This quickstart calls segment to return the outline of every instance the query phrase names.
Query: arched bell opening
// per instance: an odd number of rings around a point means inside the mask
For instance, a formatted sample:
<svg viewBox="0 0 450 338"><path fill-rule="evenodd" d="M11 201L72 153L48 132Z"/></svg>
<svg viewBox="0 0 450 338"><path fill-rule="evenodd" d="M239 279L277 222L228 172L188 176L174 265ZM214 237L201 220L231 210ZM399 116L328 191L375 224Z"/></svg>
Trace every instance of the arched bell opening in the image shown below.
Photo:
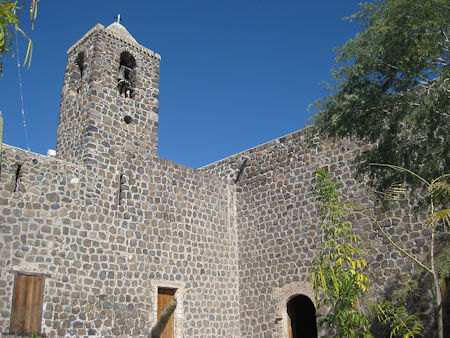
<svg viewBox="0 0 450 338"><path fill-rule="evenodd" d="M289 299L287 303L288 323L289 338L316 338L318 337L317 333L316 316L315 306L314 305L310 298L304 295L297 295Z"/></svg>
<svg viewBox="0 0 450 338"><path fill-rule="evenodd" d="M136 62L135 58L128 52L126 51L121 53L120 58L120 63L118 73L118 85L119 95L129 98L133 97L135 77L135 72Z"/></svg>
<svg viewBox="0 0 450 338"><path fill-rule="evenodd" d="M77 93L79 93L81 89L82 85L83 78L85 71L85 53L83 52L79 52L75 60L75 63L78 69L77 68L78 71L75 77L76 77L77 87Z"/></svg>
<svg viewBox="0 0 450 338"><path fill-rule="evenodd" d="M77 56L75 62L77 64L79 72L79 76L81 80L82 79L84 74L84 70L85 66L84 67L85 59L85 54L84 52L80 52Z"/></svg>

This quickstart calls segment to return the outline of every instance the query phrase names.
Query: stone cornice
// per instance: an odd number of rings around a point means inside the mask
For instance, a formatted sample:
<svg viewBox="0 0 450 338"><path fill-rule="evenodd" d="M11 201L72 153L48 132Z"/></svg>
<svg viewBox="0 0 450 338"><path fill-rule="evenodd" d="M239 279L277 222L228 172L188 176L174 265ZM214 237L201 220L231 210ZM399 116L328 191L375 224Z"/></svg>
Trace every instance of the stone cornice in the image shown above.
<svg viewBox="0 0 450 338"><path fill-rule="evenodd" d="M89 37L97 32L104 30L104 26L100 24L97 24L92 28L80 39L73 45L68 49L67 54L69 54L76 48L81 44Z"/></svg>

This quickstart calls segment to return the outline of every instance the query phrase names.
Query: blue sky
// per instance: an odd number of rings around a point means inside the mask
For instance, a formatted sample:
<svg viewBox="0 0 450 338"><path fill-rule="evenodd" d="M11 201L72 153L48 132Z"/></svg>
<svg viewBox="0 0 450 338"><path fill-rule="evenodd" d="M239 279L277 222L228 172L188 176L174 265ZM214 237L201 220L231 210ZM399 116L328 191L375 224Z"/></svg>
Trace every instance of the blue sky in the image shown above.
<svg viewBox="0 0 450 338"><path fill-rule="evenodd" d="M107 26L115 20L114 16L120 13L124 20L123 24L139 43L161 55L161 68L159 126L159 156L187 166L196 168L303 128L308 117L307 108L314 100L325 95L323 81L330 81L330 70L335 56L333 49L355 35L358 29L357 25L341 19L359 10L358 1L348 0L339 1L333 0L299 1L231 0L124 1L112 0L42 0L39 4L38 17L34 31L30 32L26 16L22 18L23 25L35 44L31 68L22 68L23 95L27 128L31 151L45 154L49 148L55 149L61 89L65 66L67 49L97 23ZM17 60L6 54L3 58L4 76L0 78L0 109L4 118L4 131L3 142L22 148L26 147L21 111L17 65ZM22 62L26 49L26 40L18 38Z"/></svg>

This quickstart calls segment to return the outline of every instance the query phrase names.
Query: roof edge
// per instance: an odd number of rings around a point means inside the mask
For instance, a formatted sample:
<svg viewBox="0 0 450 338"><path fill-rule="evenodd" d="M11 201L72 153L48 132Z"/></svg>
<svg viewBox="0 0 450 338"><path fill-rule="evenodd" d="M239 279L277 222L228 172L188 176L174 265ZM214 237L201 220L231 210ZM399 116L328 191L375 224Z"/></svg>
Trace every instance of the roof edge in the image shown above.
<svg viewBox="0 0 450 338"><path fill-rule="evenodd" d="M147 55L158 60L161 60L161 56L157 53L143 46L136 42L134 42L128 39L125 39L118 34L112 30L106 30L102 24L98 23L92 28L80 39L73 45L67 50L67 54L69 54L82 43L88 38L94 34L101 31L108 35L117 39L137 49Z"/></svg>

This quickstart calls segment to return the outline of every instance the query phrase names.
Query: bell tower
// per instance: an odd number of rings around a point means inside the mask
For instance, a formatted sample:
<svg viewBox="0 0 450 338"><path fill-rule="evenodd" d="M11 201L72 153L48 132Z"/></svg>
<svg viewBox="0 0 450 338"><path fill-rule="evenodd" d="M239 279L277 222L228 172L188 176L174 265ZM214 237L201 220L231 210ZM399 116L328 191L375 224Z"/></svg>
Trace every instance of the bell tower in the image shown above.
<svg viewBox="0 0 450 338"><path fill-rule="evenodd" d="M138 44L125 27L117 21L106 28L98 24L68 50L66 67L62 92L57 138L57 157L73 163L101 168L113 166L122 166L123 162L130 166L139 166L157 155L158 145L159 74L160 56L152 51Z"/></svg>

